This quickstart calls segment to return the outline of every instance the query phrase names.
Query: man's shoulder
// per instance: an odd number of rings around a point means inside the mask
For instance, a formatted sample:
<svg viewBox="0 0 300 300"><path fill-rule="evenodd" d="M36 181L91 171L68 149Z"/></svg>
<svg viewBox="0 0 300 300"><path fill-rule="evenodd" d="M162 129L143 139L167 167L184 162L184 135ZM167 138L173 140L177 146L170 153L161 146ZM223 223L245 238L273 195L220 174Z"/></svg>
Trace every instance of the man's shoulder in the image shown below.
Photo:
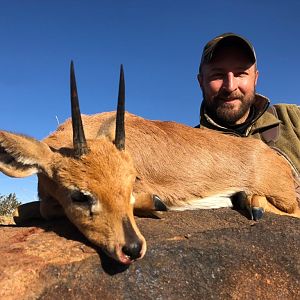
<svg viewBox="0 0 300 300"><path fill-rule="evenodd" d="M300 118L300 106L299 106L295 104L279 103L281 104L276 104L269 106L269 107L260 118L263 122L272 120L273 122L276 119L280 121L288 119L292 117L295 117Z"/></svg>
<svg viewBox="0 0 300 300"><path fill-rule="evenodd" d="M264 112L253 124L250 130L249 135L254 135L260 132L259 136L265 132L272 130L275 131L271 128L277 128L278 126L286 128L299 127L300 117L300 107L295 104L291 104L282 103L278 104L275 104L268 107Z"/></svg>
<svg viewBox="0 0 300 300"><path fill-rule="evenodd" d="M275 110L276 108L277 118L285 124L291 123L289 124L296 127L299 127L300 117L300 106L299 106L295 104L287 104L283 103L285 104L275 104L274 106Z"/></svg>
<svg viewBox="0 0 300 300"><path fill-rule="evenodd" d="M300 106L299 105L291 103L276 103L278 104L273 104L273 106L281 108L286 108L284 109L293 108L298 108L299 110Z"/></svg>
<svg viewBox="0 0 300 300"><path fill-rule="evenodd" d="M300 112L300 106L295 104L279 103L280 104L275 104L272 106L276 108L276 111L290 111L298 113Z"/></svg>

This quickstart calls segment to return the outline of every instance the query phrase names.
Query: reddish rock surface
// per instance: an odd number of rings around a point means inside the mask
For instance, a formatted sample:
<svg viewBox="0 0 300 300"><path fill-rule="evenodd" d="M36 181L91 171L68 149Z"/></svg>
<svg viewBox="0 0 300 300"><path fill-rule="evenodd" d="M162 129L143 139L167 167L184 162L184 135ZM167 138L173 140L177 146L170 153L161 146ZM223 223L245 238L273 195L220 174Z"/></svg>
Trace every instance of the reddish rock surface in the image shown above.
<svg viewBox="0 0 300 300"><path fill-rule="evenodd" d="M253 223L237 212L229 209L164 213L161 219L137 218L138 224L148 243L148 250L144 259L133 264L129 268L116 263L97 250L66 220L58 220L54 222L36 222L24 227L4 225L0 226L0 299L273 299L300 299L300 220L296 219L268 214L258 223Z"/></svg>

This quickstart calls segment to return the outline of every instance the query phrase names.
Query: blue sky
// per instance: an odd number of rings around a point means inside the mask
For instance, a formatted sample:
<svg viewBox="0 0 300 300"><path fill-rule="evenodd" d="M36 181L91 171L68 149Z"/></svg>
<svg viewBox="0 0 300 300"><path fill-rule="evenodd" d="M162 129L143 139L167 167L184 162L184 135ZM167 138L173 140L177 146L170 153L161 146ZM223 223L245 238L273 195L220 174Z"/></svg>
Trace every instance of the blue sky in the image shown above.
<svg viewBox="0 0 300 300"><path fill-rule="evenodd" d="M0 100L1 106L0 129L26 134L39 139L45 137L57 127L57 119L61 123L70 116L69 97L69 60L74 59L82 113L90 114L114 110L116 106L119 67L122 62L125 70L127 110L150 119L172 120L190 125L197 125L200 101L202 97L196 78L199 61L204 44L213 37L224 32L235 32L245 36L254 44L256 50L260 75L257 91L269 97L273 103L283 102L300 104L299 90L300 50L300 1L294 0L281 1L261 0L244 1L230 0L223 1L131 0L116 1L112 0L87 1L81 0L25 0L0 0ZM16 193L19 201L26 202L36 199L36 176L23 179L13 179L0 174L0 194Z"/></svg>

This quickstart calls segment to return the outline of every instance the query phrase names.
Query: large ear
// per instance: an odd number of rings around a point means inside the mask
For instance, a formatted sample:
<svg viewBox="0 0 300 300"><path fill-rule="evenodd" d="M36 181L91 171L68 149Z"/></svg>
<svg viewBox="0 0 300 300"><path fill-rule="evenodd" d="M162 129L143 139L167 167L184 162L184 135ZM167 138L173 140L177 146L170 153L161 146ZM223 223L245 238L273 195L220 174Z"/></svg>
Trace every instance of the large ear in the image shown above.
<svg viewBox="0 0 300 300"><path fill-rule="evenodd" d="M43 172L47 173L49 170L49 164L53 158L54 154L51 150L47 144L26 136L12 133L4 131L0 131L0 171L7 175L11 177L24 177L29 176L36 173Z"/></svg>

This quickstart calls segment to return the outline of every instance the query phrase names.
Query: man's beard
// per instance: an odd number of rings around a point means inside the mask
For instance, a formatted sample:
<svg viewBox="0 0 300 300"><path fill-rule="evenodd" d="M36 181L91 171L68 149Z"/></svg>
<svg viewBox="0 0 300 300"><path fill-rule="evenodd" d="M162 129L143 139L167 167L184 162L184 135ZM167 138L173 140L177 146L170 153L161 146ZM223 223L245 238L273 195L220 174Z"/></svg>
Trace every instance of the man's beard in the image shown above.
<svg viewBox="0 0 300 300"><path fill-rule="evenodd" d="M243 95L242 93L236 92L228 94L227 92L223 92L219 93L211 99L207 99L206 95L203 89L203 93L204 101L203 99L205 109L207 114L216 122L221 125L234 125L248 112L255 101L255 89L251 94L247 96ZM234 100L240 99L240 105L238 109L235 108L234 104L225 101Z"/></svg>

